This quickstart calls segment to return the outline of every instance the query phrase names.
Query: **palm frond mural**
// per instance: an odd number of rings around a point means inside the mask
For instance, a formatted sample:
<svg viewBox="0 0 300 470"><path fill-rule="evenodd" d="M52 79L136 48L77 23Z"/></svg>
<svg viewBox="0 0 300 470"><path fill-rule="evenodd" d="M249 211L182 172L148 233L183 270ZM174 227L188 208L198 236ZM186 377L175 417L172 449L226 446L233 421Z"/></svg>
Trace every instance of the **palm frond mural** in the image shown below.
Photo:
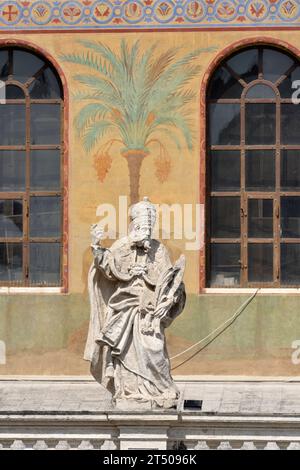
<svg viewBox="0 0 300 470"><path fill-rule="evenodd" d="M161 182L167 179L171 166L171 160L168 150L170 142L175 143L179 153L185 144L191 151L193 143L191 125L189 118L189 105L196 97L195 92L185 89L190 81L199 74L200 66L195 62L201 53L213 50L215 48L199 49L181 56L179 48L172 48L157 54L158 44L148 48L145 52L141 52L140 44L137 40L130 48L124 39L117 53L101 42L78 41L85 49L81 52L61 55L63 61L87 67L89 74L75 74L74 79L85 87L85 91L76 92L75 99L85 103L75 119L76 128L82 138L86 151L91 152L96 149L94 163L99 179L103 181L112 164L111 147L119 146L120 154L127 159L129 171L131 204L139 200L139 186L141 165L146 156L156 152L156 175ZM104 138L107 133L115 138Z"/></svg>

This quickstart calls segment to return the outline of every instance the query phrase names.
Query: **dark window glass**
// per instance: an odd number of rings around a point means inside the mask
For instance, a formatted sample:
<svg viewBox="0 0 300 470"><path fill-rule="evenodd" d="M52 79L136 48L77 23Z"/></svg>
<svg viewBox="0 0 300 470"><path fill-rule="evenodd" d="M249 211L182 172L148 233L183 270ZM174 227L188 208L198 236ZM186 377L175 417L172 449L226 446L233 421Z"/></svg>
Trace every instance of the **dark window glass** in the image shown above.
<svg viewBox="0 0 300 470"><path fill-rule="evenodd" d="M210 143L212 145L238 145L240 142L240 104L210 104L210 123L209 127Z"/></svg>
<svg viewBox="0 0 300 470"><path fill-rule="evenodd" d="M0 145L25 145L26 137L26 124L25 109L25 105L21 104L1 104L0 107Z"/></svg>
<svg viewBox="0 0 300 470"><path fill-rule="evenodd" d="M60 243L30 243L30 253L29 251L30 261L29 274L31 285L60 285Z"/></svg>
<svg viewBox="0 0 300 470"><path fill-rule="evenodd" d="M25 160L26 156L24 151L6 150L0 150L0 191L21 191L25 189Z"/></svg>
<svg viewBox="0 0 300 470"><path fill-rule="evenodd" d="M23 248L21 243L4 243L0 242L0 282L5 282L22 281L23 275L23 270L22 268L23 262L22 258Z"/></svg>
<svg viewBox="0 0 300 470"><path fill-rule="evenodd" d="M47 145L54 144L60 144L61 135L60 132L60 118L61 108L59 104L31 104L31 144L43 144Z"/></svg>
<svg viewBox="0 0 300 470"><path fill-rule="evenodd" d="M300 144L300 134L299 130L300 114L300 105L290 104L285 103L281 105L281 140L282 144L290 144L288 145L296 144Z"/></svg>
<svg viewBox="0 0 300 470"><path fill-rule="evenodd" d="M281 243L281 283L284 285L299 285L300 279L300 244L296 243Z"/></svg>
<svg viewBox="0 0 300 470"><path fill-rule="evenodd" d="M293 64L294 60L286 54L281 52L277 50L265 48L263 51L263 78L270 81L274 82L284 74Z"/></svg>
<svg viewBox="0 0 300 470"><path fill-rule="evenodd" d="M245 154L246 182L246 189L250 191L269 191L274 190L275 186L275 151L271 150L247 150Z"/></svg>
<svg viewBox="0 0 300 470"><path fill-rule="evenodd" d="M221 238L233 238L240 237L240 197L211 197L211 236Z"/></svg>
<svg viewBox="0 0 300 470"><path fill-rule="evenodd" d="M30 183L31 189L40 190L58 190L60 187L60 150L32 150L30 160Z"/></svg>
<svg viewBox="0 0 300 470"><path fill-rule="evenodd" d="M300 66L296 58L282 50L270 46L260 45L239 51L221 63L211 79L207 92L208 110L208 147L207 170L209 177L208 229L210 262L208 277L212 286L224 286L239 285L243 287L258 285L276 286L280 284L292 286L299 285L300 277L300 124L300 105L292 104L292 98L300 100L300 87L295 88L300 78Z"/></svg>
<svg viewBox="0 0 300 470"><path fill-rule="evenodd" d="M34 196L30 198L30 237L60 237L61 227L61 201L60 197L52 196L42 196L40 197Z"/></svg>
<svg viewBox="0 0 300 470"><path fill-rule="evenodd" d="M253 98L262 99L264 98L269 99L275 99L275 95L274 91L270 86L263 84L259 84L252 86L248 91L246 95L247 100L248 99L255 99Z"/></svg>
<svg viewBox="0 0 300 470"><path fill-rule="evenodd" d="M30 97L33 99L54 99L62 97L62 93L59 84L58 80L53 72L49 67L43 73L38 76L34 82L30 85L29 89Z"/></svg>
<svg viewBox="0 0 300 470"><path fill-rule="evenodd" d="M240 151L229 151L223 150L221 151L210 151L211 177L211 186L213 191L240 190Z"/></svg>
<svg viewBox="0 0 300 470"><path fill-rule="evenodd" d="M0 50L0 147L0 213L0 282L16 285L60 285L61 271L60 267L62 232L61 169L61 126L62 102L63 94L60 80L53 67L34 53L18 48L9 47ZM44 100L56 99L52 104ZM26 109L28 103L31 109ZM34 103L34 99L40 100Z"/></svg>
<svg viewBox="0 0 300 470"><path fill-rule="evenodd" d="M7 200L0 200L0 237L22 237L23 227L23 209L22 200L5 199Z"/></svg>
<svg viewBox="0 0 300 470"><path fill-rule="evenodd" d="M12 85L8 85L5 87L5 91L6 99L25 99L25 96L23 91L20 87Z"/></svg>
<svg viewBox="0 0 300 470"><path fill-rule="evenodd" d="M209 95L210 99L231 98L240 98L241 94L242 94L243 88L239 82L230 74L226 68L220 67L215 74L211 82L209 89Z"/></svg>
<svg viewBox="0 0 300 470"><path fill-rule="evenodd" d="M278 87L280 94L282 98L292 98L293 93L297 90L296 88L292 88L293 81L300 80L300 68L298 65L292 72L288 74L286 79L284 79ZM297 94L297 97L299 97L299 94Z"/></svg>
<svg viewBox="0 0 300 470"><path fill-rule="evenodd" d="M289 238L296 238L300 237L300 197L281 197L281 227L282 237Z"/></svg>
<svg viewBox="0 0 300 470"><path fill-rule="evenodd" d="M254 238L273 238L273 200L265 199L249 199L248 204L248 236Z"/></svg>
<svg viewBox="0 0 300 470"><path fill-rule="evenodd" d="M247 145L262 145L275 144L276 136L276 105L272 103L246 103L245 118L245 133L246 135L245 139Z"/></svg>
<svg viewBox="0 0 300 470"><path fill-rule="evenodd" d="M241 78L247 82L250 82L258 78L258 49L250 49L243 52L239 52L226 62Z"/></svg>
<svg viewBox="0 0 300 470"><path fill-rule="evenodd" d="M265 243L248 243L248 278L249 282L273 282L273 244Z"/></svg>
<svg viewBox="0 0 300 470"><path fill-rule="evenodd" d="M13 69L14 79L24 83L42 68L44 64L44 61L34 54L23 50L14 50L13 55Z"/></svg>
<svg viewBox="0 0 300 470"><path fill-rule="evenodd" d="M281 155L281 190L300 190L300 150L282 150Z"/></svg>
<svg viewBox="0 0 300 470"><path fill-rule="evenodd" d="M240 244L213 243L211 246L211 286L221 286L230 287L238 285L240 282Z"/></svg>
<svg viewBox="0 0 300 470"><path fill-rule="evenodd" d="M6 50L0 50L0 79L4 81L6 81L8 77L9 72L9 68L8 51Z"/></svg>

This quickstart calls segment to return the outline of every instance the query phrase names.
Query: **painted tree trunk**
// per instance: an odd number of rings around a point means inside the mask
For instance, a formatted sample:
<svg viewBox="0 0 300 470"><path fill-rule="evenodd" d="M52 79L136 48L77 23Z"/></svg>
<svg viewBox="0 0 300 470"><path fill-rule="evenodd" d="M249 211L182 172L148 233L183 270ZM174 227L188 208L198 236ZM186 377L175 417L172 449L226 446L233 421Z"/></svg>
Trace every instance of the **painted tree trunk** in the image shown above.
<svg viewBox="0 0 300 470"><path fill-rule="evenodd" d="M134 204L139 201L140 197L139 191L140 181L140 172L142 163L147 154L147 153L141 150L128 150L121 153L127 161L129 171L130 189L130 205Z"/></svg>

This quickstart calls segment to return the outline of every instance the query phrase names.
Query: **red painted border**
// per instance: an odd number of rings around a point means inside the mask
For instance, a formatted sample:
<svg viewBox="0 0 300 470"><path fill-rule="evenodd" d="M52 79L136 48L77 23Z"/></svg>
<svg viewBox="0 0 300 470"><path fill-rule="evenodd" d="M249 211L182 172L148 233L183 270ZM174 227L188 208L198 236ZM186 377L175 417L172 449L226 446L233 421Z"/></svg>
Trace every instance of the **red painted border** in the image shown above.
<svg viewBox="0 0 300 470"><path fill-rule="evenodd" d="M61 80L64 97L64 111L63 134L63 143L64 147L63 156L63 169L64 167L63 176L63 256L62 289L63 293L67 293L69 285L68 266L69 225L68 210L69 186L68 175L69 171L69 94L66 77L61 67L49 52L43 48L32 43L26 40L16 39L6 39L0 38L0 47L10 46L21 47L30 50L35 53L44 56L53 66L56 70Z"/></svg>
<svg viewBox="0 0 300 470"><path fill-rule="evenodd" d="M292 54L300 61L300 49L299 49L287 42L277 38L260 36L256 37L246 38L230 44L220 52L216 56L209 65L205 72L202 82L200 92L200 164L199 171L200 175L199 190L199 200L200 204L204 204L204 218L202 230L202 233L204 244L199 253L199 292L201 293L206 286L206 201L206 143L206 94L209 81L213 73L223 60L239 50L249 46L262 45L276 46L276 47Z"/></svg>

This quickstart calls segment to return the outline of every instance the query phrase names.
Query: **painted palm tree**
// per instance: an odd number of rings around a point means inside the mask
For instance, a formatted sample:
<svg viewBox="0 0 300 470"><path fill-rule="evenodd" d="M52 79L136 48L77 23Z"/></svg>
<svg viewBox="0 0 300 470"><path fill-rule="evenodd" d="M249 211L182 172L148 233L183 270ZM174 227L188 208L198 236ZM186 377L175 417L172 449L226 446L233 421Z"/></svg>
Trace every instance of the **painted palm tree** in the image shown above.
<svg viewBox="0 0 300 470"><path fill-rule="evenodd" d="M91 152L98 144L94 162L99 178L102 182L111 165L111 147L118 145L121 155L127 159L129 171L131 204L139 200L139 186L141 165L145 157L155 151L159 153L156 159L156 175L162 182L167 178L170 167L170 158L167 148L169 142L174 142L180 152L183 143L192 150L192 136L188 105L195 99L195 93L186 89L186 85L199 74L200 66L194 63L200 53L213 49L199 49L179 57L179 49L173 48L157 54L157 43L142 53L138 41L130 48L124 39L120 44L120 50L117 54L102 42L79 41L86 48L83 52L61 55L62 60L87 67L91 73L87 74L75 74L74 79L86 87L85 91L76 92L74 98L85 103L75 119L75 126L82 137L86 151ZM111 138L103 140L108 132Z"/></svg>

